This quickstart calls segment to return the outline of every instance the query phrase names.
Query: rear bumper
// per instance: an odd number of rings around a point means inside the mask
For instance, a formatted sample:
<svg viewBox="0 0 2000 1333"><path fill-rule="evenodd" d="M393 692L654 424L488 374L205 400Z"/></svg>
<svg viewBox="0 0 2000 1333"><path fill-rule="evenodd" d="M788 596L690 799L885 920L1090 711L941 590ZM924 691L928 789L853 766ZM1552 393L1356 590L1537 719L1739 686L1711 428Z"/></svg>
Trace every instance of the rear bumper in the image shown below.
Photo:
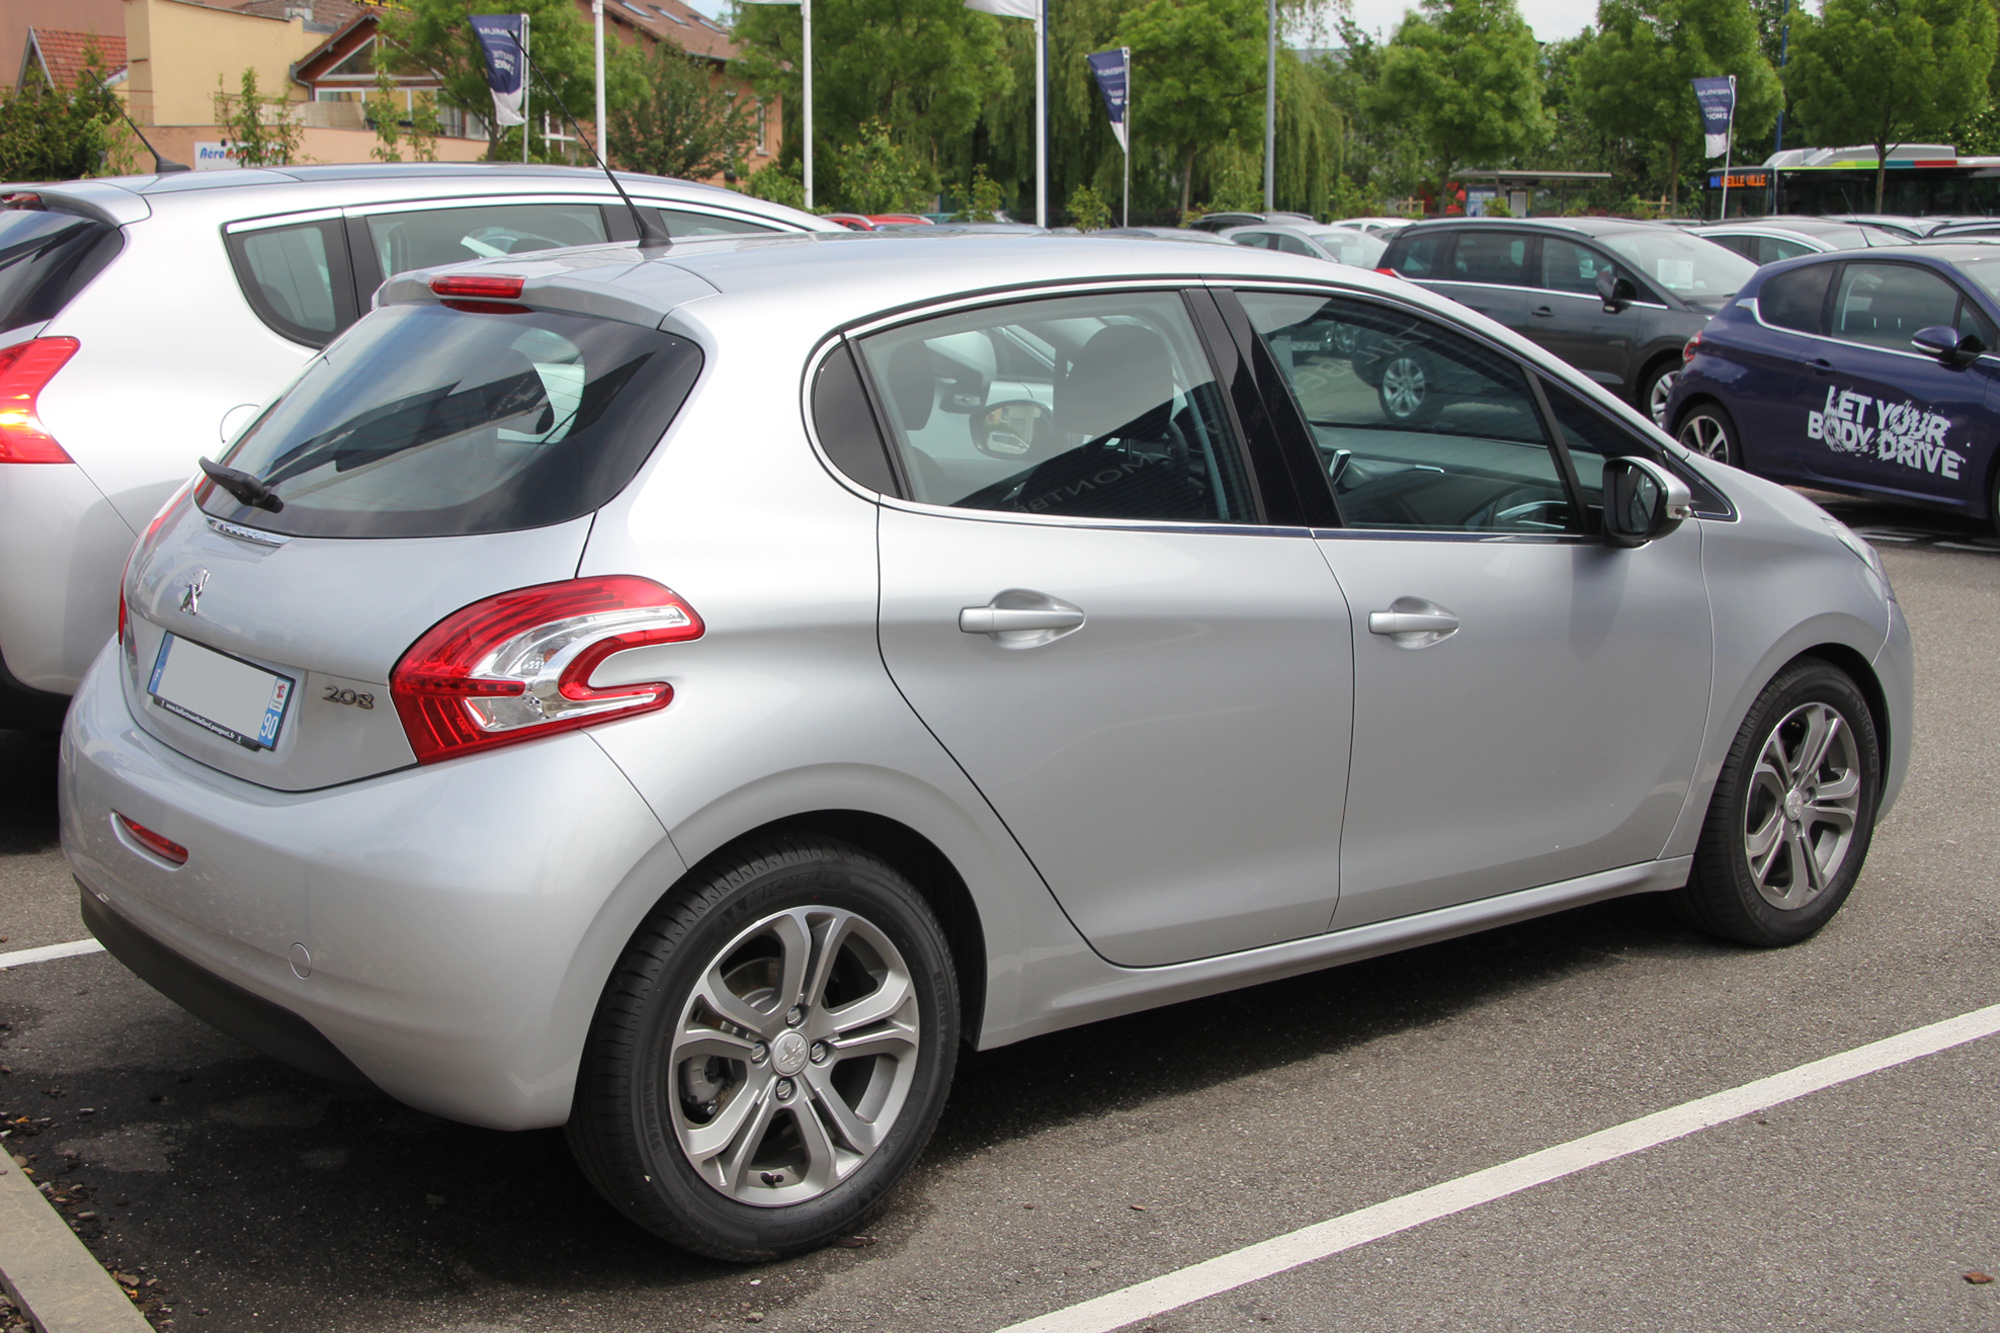
<svg viewBox="0 0 2000 1333"><path fill-rule="evenodd" d="M135 973L200 1016L273 1055L325 1075L366 1082L417 1108L494 1129L562 1124L568 1114L578 1058L605 980L640 918L684 869L656 819L596 743L582 732L307 793L275 792L198 765L140 731L118 687L116 654L107 650L80 687L65 726L60 784L63 846L84 893L91 928ZM175 867L146 851L117 826L120 813L189 849L187 864Z"/></svg>

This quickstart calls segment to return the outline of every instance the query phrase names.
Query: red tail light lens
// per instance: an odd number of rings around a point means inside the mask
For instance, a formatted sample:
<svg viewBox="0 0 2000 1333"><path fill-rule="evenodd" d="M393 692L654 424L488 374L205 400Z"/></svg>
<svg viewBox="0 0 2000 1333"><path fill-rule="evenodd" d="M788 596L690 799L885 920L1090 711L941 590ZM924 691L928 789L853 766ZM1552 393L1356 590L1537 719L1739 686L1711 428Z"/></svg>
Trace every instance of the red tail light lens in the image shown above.
<svg viewBox="0 0 2000 1333"><path fill-rule="evenodd" d="M115 817L120 825L128 835L154 854L176 866L185 864L189 856L187 849L118 812Z"/></svg>
<svg viewBox="0 0 2000 1333"><path fill-rule="evenodd" d="M72 461L38 419L37 400L39 393L78 349L80 344L75 338L55 337L34 339L0 350L0 463L68 463Z"/></svg>
<svg viewBox="0 0 2000 1333"><path fill-rule="evenodd" d="M494 300L518 300L522 295L525 279L520 276L483 274L447 274L433 279L429 286L438 296Z"/></svg>
<svg viewBox="0 0 2000 1333"><path fill-rule="evenodd" d="M516 589L467 606L440 621L414 643L391 672L390 691L419 763L430 763L505 744L665 708L673 689L665 680L594 688L589 677L609 656L630 649L699 638L705 627L692 608L664 585L637 576L614 575Z"/></svg>
<svg viewBox="0 0 2000 1333"><path fill-rule="evenodd" d="M1684 344L1682 351L1683 363L1691 362L1700 351L1701 334L1697 333Z"/></svg>
<svg viewBox="0 0 2000 1333"><path fill-rule="evenodd" d="M1378 267L1373 271L1386 276L1399 276L1396 270L1389 267L1384 266Z"/></svg>

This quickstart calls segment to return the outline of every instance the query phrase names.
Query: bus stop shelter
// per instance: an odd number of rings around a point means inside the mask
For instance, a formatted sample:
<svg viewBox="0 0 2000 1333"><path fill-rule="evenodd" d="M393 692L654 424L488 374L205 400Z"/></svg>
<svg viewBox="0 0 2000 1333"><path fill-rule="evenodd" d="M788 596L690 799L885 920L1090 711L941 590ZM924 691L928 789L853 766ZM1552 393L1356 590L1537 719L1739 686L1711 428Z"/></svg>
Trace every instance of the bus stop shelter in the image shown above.
<svg viewBox="0 0 2000 1333"><path fill-rule="evenodd" d="M1513 216L1532 216L1537 193L1555 192L1554 212L1563 211L1569 189L1585 190L1611 179L1610 172L1526 170L1487 170L1465 169L1453 173L1453 179L1464 185L1466 190L1465 212L1470 216L1480 216L1489 201L1503 201Z"/></svg>

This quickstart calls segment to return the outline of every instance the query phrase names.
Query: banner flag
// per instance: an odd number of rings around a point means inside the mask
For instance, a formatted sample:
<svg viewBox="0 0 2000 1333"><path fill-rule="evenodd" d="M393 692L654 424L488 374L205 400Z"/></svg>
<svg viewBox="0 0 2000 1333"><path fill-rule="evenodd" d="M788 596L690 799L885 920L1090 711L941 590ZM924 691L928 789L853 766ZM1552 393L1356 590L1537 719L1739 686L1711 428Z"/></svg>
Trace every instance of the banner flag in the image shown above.
<svg viewBox="0 0 2000 1333"><path fill-rule="evenodd" d="M1119 49L1089 54L1087 60L1105 105L1113 132L1123 150L1129 153L1128 126L1127 122L1130 58L1130 48Z"/></svg>
<svg viewBox="0 0 2000 1333"><path fill-rule="evenodd" d="M516 15L473 15L470 21L481 46L489 88L494 102L495 124L504 127L524 124L523 103L525 84L521 47L523 16Z"/></svg>
<svg viewBox="0 0 2000 1333"><path fill-rule="evenodd" d="M1038 0L963 0L966 8L1002 17L1012 17L1033 20L1038 17Z"/></svg>
<svg viewBox="0 0 2000 1333"><path fill-rule="evenodd" d="M1728 153L1735 99L1736 76L1691 79L1702 117L1707 158Z"/></svg>

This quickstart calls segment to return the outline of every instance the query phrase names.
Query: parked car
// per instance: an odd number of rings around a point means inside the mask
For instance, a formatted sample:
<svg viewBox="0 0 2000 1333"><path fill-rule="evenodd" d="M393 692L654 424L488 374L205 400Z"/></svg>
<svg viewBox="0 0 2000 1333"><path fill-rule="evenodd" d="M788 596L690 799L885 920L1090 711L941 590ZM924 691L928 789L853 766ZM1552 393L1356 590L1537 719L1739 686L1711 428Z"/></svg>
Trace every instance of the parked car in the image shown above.
<svg viewBox="0 0 2000 1333"><path fill-rule="evenodd" d="M1740 255L1684 230L1657 224L1605 218L1552 218L1508 221L1449 220L1416 224L1395 236L1381 262L1386 269L1479 311L1563 357L1585 374L1661 422L1685 343L1725 306L1756 267Z"/></svg>
<svg viewBox="0 0 2000 1333"><path fill-rule="evenodd" d="M1921 217L1908 215L1858 214L1827 215L1830 221L1864 224L1895 232L1912 239L1922 238L1955 221L1977 221L1982 220L1942 216Z"/></svg>
<svg viewBox="0 0 2000 1333"><path fill-rule="evenodd" d="M1878 496L2000 522L2000 332L2000 250L1990 243L1932 241L1890 249L1811 256L1761 270L1737 300L1699 335L1667 407L1683 445L1761 476L1831 491Z"/></svg>
<svg viewBox="0 0 2000 1333"><path fill-rule="evenodd" d="M1909 766L1910 640L1873 550L1796 493L1687 453L1552 356L1444 299L1375 273L1238 246L964 233L786 238L525 255L405 276L150 527L122 584L121 636L98 657L67 718L60 784L63 839L91 931L154 986L281 1057L369 1084L424 1110L499 1129L564 1125L585 1172L615 1208L674 1243L733 1260L791 1253L852 1230L911 1166L940 1115L958 1053L1633 892L1664 891L1704 930L1759 946L1803 940L1840 908ZM1452 369L1451 397L1420 425L1394 419L1342 361L1302 350L1332 320Z"/></svg>
<svg viewBox="0 0 2000 1333"><path fill-rule="evenodd" d="M1358 228L1387 241L1412 223L1413 219L1405 217L1357 217L1335 220L1333 225Z"/></svg>
<svg viewBox="0 0 2000 1333"><path fill-rule="evenodd" d="M1086 234L1100 238L1147 239L1212 244L1231 244L1216 232L1187 227L1183 228L1165 227L1135 226L1102 229Z"/></svg>
<svg viewBox="0 0 2000 1333"><path fill-rule="evenodd" d="M877 225L866 215L847 213L831 213L822 216L828 221L835 223L846 229L857 231L874 231Z"/></svg>
<svg viewBox="0 0 2000 1333"><path fill-rule="evenodd" d="M363 311L384 276L419 266L635 237L636 226L603 173L547 166L413 165L285 168L85 181L17 188L0 207L0 393L27 416L0 429L0 566L11 572L0 588L0 727L55 726L83 670L113 632L112 593L135 536L204 453L214 453ZM668 232L682 237L827 229L808 214L718 188L645 176L626 176L626 187Z"/></svg>
<svg viewBox="0 0 2000 1333"><path fill-rule="evenodd" d="M1692 233L1724 246L1760 265L1808 254L1900 244L1908 237L1878 226L1815 217L1783 215L1706 224L1690 229Z"/></svg>
<svg viewBox="0 0 2000 1333"><path fill-rule="evenodd" d="M1207 214L1188 223L1189 228L1203 231L1218 232L1230 227L1270 222L1275 223L1312 224L1317 220L1306 214L1290 212L1277 212L1263 213L1227 211Z"/></svg>
<svg viewBox="0 0 2000 1333"><path fill-rule="evenodd" d="M1218 233L1234 243L1302 255L1365 268L1375 268L1387 248L1387 243L1361 229L1343 226L1262 224L1228 229Z"/></svg>

